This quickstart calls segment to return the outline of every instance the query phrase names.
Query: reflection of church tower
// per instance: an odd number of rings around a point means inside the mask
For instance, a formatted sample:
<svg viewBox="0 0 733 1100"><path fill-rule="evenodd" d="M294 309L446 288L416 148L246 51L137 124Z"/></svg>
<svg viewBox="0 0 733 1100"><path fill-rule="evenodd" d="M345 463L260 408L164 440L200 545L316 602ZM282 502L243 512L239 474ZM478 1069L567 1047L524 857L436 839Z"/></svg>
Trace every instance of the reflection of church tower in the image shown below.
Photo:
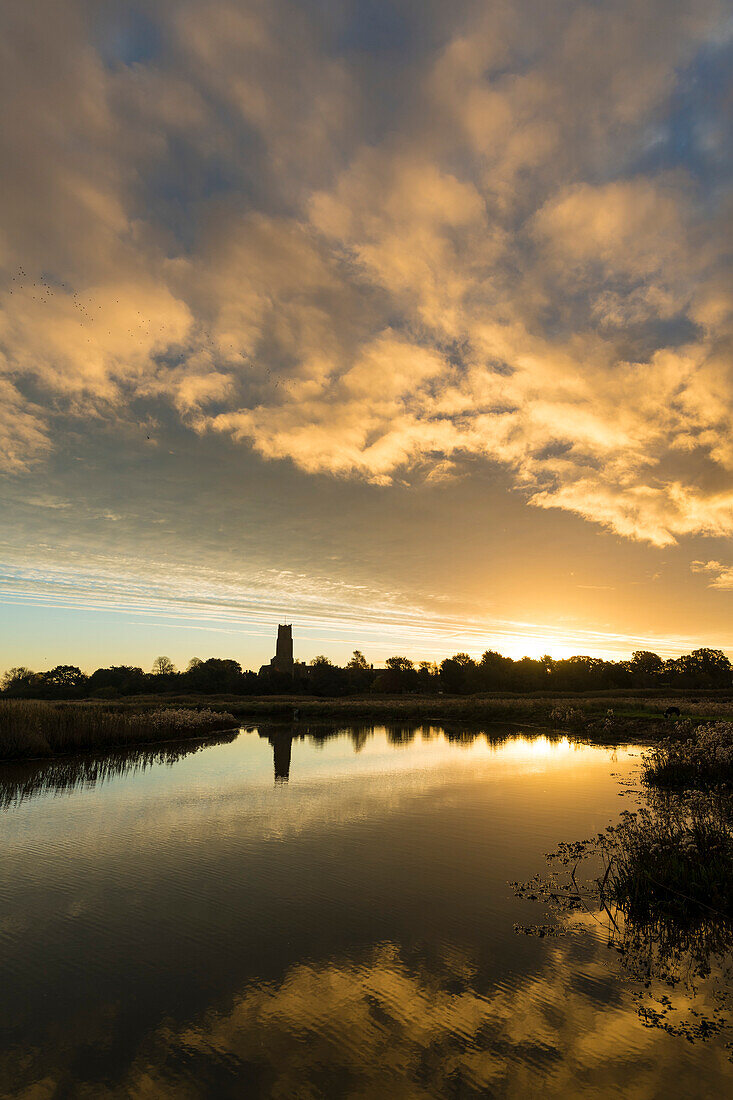
<svg viewBox="0 0 733 1100"><path fill-rule="evenodd" d="M271 667L276 670L292 674L294 666L293 653L292 624L278 625L278 633L276 647L276 653L270 663Z"/></svg>
<svg viewBox="0 0 733 1100"><path fill-rule="evenodd" d="M287 783L289 779L290 764L291 760L292 736L285 734L277 734L270 737L269 740L273 748L275 784L282 784Z"/></svg>

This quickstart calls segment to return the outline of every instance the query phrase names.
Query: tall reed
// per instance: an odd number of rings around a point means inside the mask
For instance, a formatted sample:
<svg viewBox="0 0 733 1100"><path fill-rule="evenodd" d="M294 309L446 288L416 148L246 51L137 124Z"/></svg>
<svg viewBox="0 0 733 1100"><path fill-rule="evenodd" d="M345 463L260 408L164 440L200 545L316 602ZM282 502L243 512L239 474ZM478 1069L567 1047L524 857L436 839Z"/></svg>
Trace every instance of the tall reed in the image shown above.
<svg viewBox="0 0 733 1100"><path fill-rule="evenodd" d="M52 704L39 701L13 700L0 700L0 759L49 756L96 748L117 747L184 738L233 727L238 723L232 714L207 708L161 707L154 709L135 711L126 708L109 709L100 704Z"/></svg>

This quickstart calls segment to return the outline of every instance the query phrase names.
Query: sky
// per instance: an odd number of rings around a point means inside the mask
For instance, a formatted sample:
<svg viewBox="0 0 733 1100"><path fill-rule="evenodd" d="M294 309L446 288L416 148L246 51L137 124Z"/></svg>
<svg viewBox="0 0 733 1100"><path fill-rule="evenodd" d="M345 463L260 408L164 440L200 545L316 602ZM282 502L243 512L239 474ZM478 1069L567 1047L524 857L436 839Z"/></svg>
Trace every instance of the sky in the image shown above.
<svg viewBox="0 0 733 1100"><path fill-rule="evenodd" d="M733 16L726 0L309 0L5 0L0 13L0 528L0 667L134 663L148 668L159 653L183 667L192 656L227 656L255 669L272 655L277 622L293 621L296 657L344 660L357 647L375 664L395 653L436 660L456 651L623 657L642 647L670 656L709 644L733 653L733 197Z"/></svg>

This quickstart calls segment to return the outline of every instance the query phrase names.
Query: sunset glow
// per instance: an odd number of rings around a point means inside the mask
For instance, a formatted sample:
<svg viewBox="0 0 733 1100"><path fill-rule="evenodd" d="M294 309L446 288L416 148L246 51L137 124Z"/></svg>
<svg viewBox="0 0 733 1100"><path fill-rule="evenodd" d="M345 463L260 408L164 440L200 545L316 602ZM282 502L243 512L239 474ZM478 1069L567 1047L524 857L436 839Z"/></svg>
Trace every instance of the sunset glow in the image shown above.
<svg viewBox="0 0 733 1100"><path fill-rule="evenodd" d="M733 652L733 433L730 102L733 40L729 6L717 0L427 2L421 5L293 0L161 0L150 5L8 0L0 17L0 73L5 111L0 269L0 406L2 665L150 661L163 651L181 666L199 650L256 667L270 655L274 622L293 619L299 658L326 652L339 661L358 646L376 664L397 650L422 660L494 648L514 657L587 653L618 658L645 647L670 656L703 644Z"/></svg>

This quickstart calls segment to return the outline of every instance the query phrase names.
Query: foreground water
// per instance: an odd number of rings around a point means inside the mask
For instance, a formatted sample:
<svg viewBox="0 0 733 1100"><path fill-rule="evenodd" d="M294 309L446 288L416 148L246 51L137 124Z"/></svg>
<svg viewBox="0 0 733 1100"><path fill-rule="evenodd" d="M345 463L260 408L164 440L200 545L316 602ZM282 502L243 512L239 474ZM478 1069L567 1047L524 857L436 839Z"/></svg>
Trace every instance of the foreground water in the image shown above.
<svg viewBox="0 0 733 1100"><path fill-rule="evenodd" d="M628 807L639 749L589 746L529 733L462 734L460 730L357 728L295 739L271 726L203 747L49 765L0 766L0 988L1 1006L0 1096L39 1100L46 1097L470 1097L714 1097L731 1094L733 1073L721 1042L692 1046L640 1022L631 988L597 924L560 939L519 935L513 927L543 918L533 903L515 897L507 882L532 876L556 841L596 834Z"/></svg>

